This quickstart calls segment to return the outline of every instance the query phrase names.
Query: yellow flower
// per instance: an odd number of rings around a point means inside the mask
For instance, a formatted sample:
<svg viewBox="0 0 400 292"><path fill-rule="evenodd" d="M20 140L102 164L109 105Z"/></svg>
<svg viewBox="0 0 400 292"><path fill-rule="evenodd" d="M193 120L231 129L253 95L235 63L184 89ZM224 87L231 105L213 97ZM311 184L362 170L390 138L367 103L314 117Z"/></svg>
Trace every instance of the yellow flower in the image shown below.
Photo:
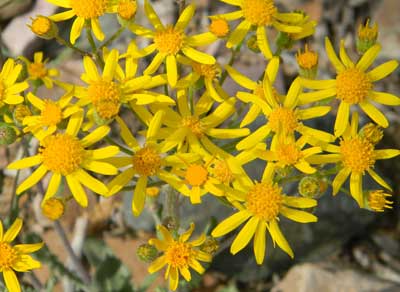
<svg viewBox="0 0 400 292"><path fill-rule="evenodd" d="M80 35L85 23L89 25L95 36L98 40L102 41L105 36L100 26L99 17L107 13L116 13L118 6L118 0L45 0L57 6L68 9L68 10L51 16L48 18L56 22L67 20L76 16L71 28L70 37L70 43L75 44L76 40Z"/></svg>
<svg viewBox="0 0 400 292"><path fill-rule="evenodd" d="M356 64L350 59L345 50L344 45L344 41L341 41L340 48L339 59L335 53L331 43L327 37L325 43L327 54L337 73L336 78L329 80L314 80L302 79L302 84L306 87L317 91L301 94L299 98L301 103L308 103L324 99L335 96L340 102L334 128L334 132L337 137L343 134L346 128L347 122L349 118L350 108L353 105L359 105L364 112L376 123L385 128L389 125L385 115L373 105L374 102L386 105L396 106L400 104L400 98L388 93L373 90L374 86L374 82L382 79L394 71L398 66L398 61L392 60L380 65L367 73L366 71L375 60L381 48L380 44L376 44L367 51Z"/></svg>
<svg viewBox="0 0 400 292"><path fill-rule="evenodd" d="M143 146L141 146L131 132L128 127L120 117L115 117L121 129L121 137L133 152L130 156L122 156L109 159L108 161L119 167L125 169L108 184L109 191L108 195L112 195L118 192L132 180L137 174L138 176L134 191L132 205L132 210L135 216L140 215L144 207L147 194L146 191L148 182L150 178L157 177L164 181L168 180L173 176L163 167L176 164L167 156L165 156L160 144L157 143L156 135L159 131L164 114L164 111L159 111L151 118L146 135L146 140Z"/></svg>
<svg viewBox="0 0 400 292"><path fill-rule="evenodd" d="M365 25L361 24L359 25L356 43L356 46L359 53L363 54L376 43L378 36L378 26L375 22L373 26L370 26L369 20L368 18L365 24Z"/></svg>
<svg viewBox="0 0 400 292"><path fill-rule="evenodd" d="M306 43L305 48L303 53L299 48L297 55L296 53L296 60L298 64L299 68L299 75L302 77L309 79L313 79L315 78L317 74L318 64L318 53L315 52L311 50L309 50L308 46Z"/></svg>
<svg viewBox="0 0 400 292"><path fill-rule="evenodd" d="M36 155L19 160L8 165L8 169L20 169L27 168L41 164L27 179L20 184L16 191L17 195L22 193L36 184L49 172L52 174L43 201L45 201L55 195L64 176L68 186L74 198L81 206L86 207L88 203L87 197L82 185L101 195L106 195L108 191L107 187L99 180L90 175L85 169L104 175L113 175L117 173L117 169L110 164L98 160L111 157L119 152L119 148L115 146L109 146L94 150L86 149L90 146L104 138L109 133L110 128L106 126L99 127L82 139L77 138L83 119L83 111L80 111L70 116L68 125L64 133L56 133L43 138L40 142L40 147Z"/></svg>
<svg viewBox="0 0 400 292"><path fill-rule="evenodd" d="M236 147L239 150L251 148L264 139L271 133L282 135L292 135L296 132L313 139L324 141L331 142L335 139L332 135L323 131L311 128L303 124L301 120L307 120L327 114L330 110L330 106L318 106L302 109L298 108L299 102L298 97L301 90L300 82L298 78L293 81L288 91L287 95L282 98L278 96L274 92L269 79L270 74L267 67L262 84L255 88L252 93L238 92L237 97L245 102L251 102L257 105L253 111L251 107L245 119L251 114L249 121L253 121L258 115L261 110L267 119L267 123L259 128L254 132L239 142ZM241 84L249 86L256 83L243 76L238 75L233 78L237 81L241 78Z"/></svg>
<svg viewBox="0 0 400 292"><path fill-rule="evenodd" d="M70 102L73 96L73 91L71 90L68 92L57 101L55 101L48 99L43 100L33 94L30 91L27 96L27 100L36 108L41 112L36 115L29 115L24 117L23 123L26 127L23 129L24 133L31 132L38 140L42 140L45 137L54 133L57 129L57 128L63 120L69 117L73 114L81 110L78 106L70 106Z"/></svg>
<svg viewBox="0 0 400 292"><path fill-rule="evenodd" d="M253 26L256 27L257 40L259 48L265 57L268 59L272 58L273 54L272 54L266 34L265 26L266 27L274 26L277 31L289 33L300 33L303 31L303 27L295 23L300 21L305 17L300 13L280 13L275 5L273 0L222 0L220 1L231 5L238 6L239 10L218 16L227 20L232 21L238 19L243 19L233 32L229 36L226 47L231 48L242 41Z"/></svg>
<svg viewBox="0 0 400 292"><path fill-rule="evenodd" d="M351 124L348 123L339 145L334 145L330 144L321 147L331 154L327 154L315 155L310 158L310 162L318 164L329 163L339 163L339 171L332 183L333 195L336 195L346 180L350 175L350 192L352 197L356 200L360 207L364 207L364 201L362 185L362 179L366 172L380 185L389 190L392 188L373 170L376 160L389 159L400 155L400 150L394 149L375 149L375 144L362 134L362 132L358 132L358 113L353 113Z"/></svg>
<svg viewBox="0 0 400 292"><path fill-rule="evenodd" d="M135 17L137 10L137 4L136 0L120 0L118 6L117 13L118 11L118 16L122 18L123 20L127 21L131 20Z"/></svg>
<svg viewBox="0 0 400 292"><path fill-rule="evenodd" d="M191 282L191 275L189 268L193 269L200 274L203 274L205 270L199 262L199 261L206 262L211 262L212 258L211 254L201 251L199 247L205 242L206 236L203 234L198 238L192 241L188 241L192 234L195 226L191 223L190 227L187 231L180 235L178 239L175 239L168 229L161 225L160 224L157 228L162 235L163 239L161 240L154 238L149 240L149 244L154 245L159 251L163 253L162 255L152 262L148 269L149 273L154 273L166 266L165 279L169 278L169 288L174 291L177 289L179 282L179 275L182 275L187 282Z"/></svg>
<svg viewBox="0 0 400 292"><path fill-rule="evenodd" d="M212 65L206 64L202 64L191 60L183 56L178 56L177 58L178 62L192 67L192 72L180 80L178 82L176 88L186 88L193 85L200 80L204 82L204 85L209 96L213 99L218 102L222 102L229 97L228 95L221 86L218 79L221 75L221 69L220 64L216 63Z"/></svg>
<svg viewBox="0 0 400 292"><path fill-rule="evenodd" d="M13 105L22 103L25 99L19 94L30 86L27 82L20 82L16 83L17 80L21 72L22 68L22 64L15 64L15 61L13 59L9 58L4 64L0 73L0 108L6 104Z"/></svg>
<svg viewBox="0 0 400 292"><path fill-rule="evenodd" d="M90 57L85 56L83 61L85 72L80 78L89 85L85 88L77 86L76 95L80 100L77 105L84 106L89 105L88 116L93 121L95 115L108 122L118 115L121 105L135 99L137 105L149 104L155 102L165 103L169 105L175 103L170 97L146 90L166 83L165 77L159 75L154 77L146 76L141 76L135 77L137 70L137 59L133 58L132 51L135 50L135 44L132 42L129 47L126 56L126 72L124 72L118 63L119 56L119 52L114 49L110 52L106 51L104 55L105 65L102 75L100 75L94 62ZM90 122L84 126L84 130L88 130L94 123Z"/></svg>
<svg viewBox="0 0 400 292"><path fill-rule="evenodd" d="M206 107L201 99L195 104L193 114L189 108L189 104L187 94L187 90L180 88L177 92L177 103L178 113L170 108L164 108L166 115L163 122L167 127L162 129L158 134L158 138L165 139L162 152L166 152L177 146L178 148L187 147L197 153L201 153L206 150L211 153L218 154L225 158L227 154L209 139L209 137L220 139L233 139L245 136L249 134L249 129L245 128L239 129L232 129L216 128L220 125L230 116L235 112L235 98L229 98L218 106L213 112L209 113L209 109L208 105L213 105L206 102ZM209 114L205 116L201 115L206 112ZM157 105L153 108L159 108Z"/></svg>
<svg viewBox="0 0 400 292"><path fill-rule="evenodd" d="M136 24L130 24L129 27L132 32L136 34L153 40L152 44L138 52L139 56L146 56L157 50L157 53L149 65L144 71L144 75L153 74L165 59L168 82L170 86L175 87L178 79L178 73L176 57L182 53L190 59L199 63L212 65L216 62L214 57L193 48L193 47L206 45L211 43L217 39L213 34L209 32L192 36L187 36L184 31L195 13L195 5L191 4L185 8L174 26L170 25L166 26L163 25L148 0L144 0L144 5L146 16L154 27L155 31L142 27Z"/></svg>
<svg viewBox="0 0 400 292"><path fill-rule="evenodd" d="M211 22L208 28L209 28L209 31L219 38L223 38L227 36L229 34L230 30L229 24L226 19L217 16L215 17L210 17Z"/></svg>
<svg viewBox="0 0 400 292"><path fill-rule="evenodd" d="M53 197L42 202L41 206L42 214L52 221L57 220L64 214L65 208L65 202L63 199L55 198Z"/></svg>
<svg viewBox="0 0 400 292"><path fill-rule="evenodd" d="M307 174L311 174L316 172L316 169L310 165L308 161L308 157L321 152L321 147L312 147L301 150L307 144L308 140L306 136L303 136L296 140L295 140L294 136L283 136L275 135L272 140L271 145L271 150L258 150L259 158L263 159L269 162L267 167L281 168L290 167L294 167L300 171ZM271 164L273 166L268 166Z"/></svg>
<svg viewBox="0 0 400 292"><path fill-rule="evenodd" d="M41 249L44 243L28 244L20 244L13 246L10 244L16 237L20 231L23 223L22 219L17 218L8 230L3 235L3 226L0 220L0 271L3 275L4 281L7 289L11 292L20 292L21 290L18 279L14 271L21 272L27 272L33 269L37 269L41 267L41 263L33 259L29 254Z"/></svg>
<svg viewBox="0 0 400 292"><path fill-rule="evenodd" d="M254 236L254 252L257 263L261 265L264 261L266 240L266 230L268 230L275 245L275 243L290 256L293 257L293 252L287 241L279 228L278 223L280 214L292 220L302 223L316 222L318 218L309 213L293 208L310 208L317 205L317 201L313 199L288 196L282 193L282 189L277 184L273 183L273 172L265 173L261 182L253 182L249 180L250 183L242 187L232 191L242 203L235 203L235 207L240 211L222 221L218 225L212 232L212 237L220 237L232 231L247 220L247 222L238 234L232 244L230 250L232 254L236 254L246 246Z"/></svg>
<svg viewBox="0 0 400 292"><path fill-rule="evenodd" d="M22 56L20 57L25 63L27 67L27 71L29 76L27 80L34 80L32 81L41 80L46 87L47 88L52 88L53 86L53 82L52 77L58 76L59 74L58 70L53 68L47 69L45 64L49 61L47 60L43 60L43 52L35 52L34 56L34 60L35 61L31 62L26 58Z"/></svg>
<svg viewBox="0 0 400 292"><path fill-rule="evenodd" d="M393 201L386 199L391 197L391 194L386 193L382 190L375 190L369 192L367 197L368 201L368 207L372 210L376 212L384 212L385 208L387 209L391 209L393 208L392 203L393 205Z"/></svg>

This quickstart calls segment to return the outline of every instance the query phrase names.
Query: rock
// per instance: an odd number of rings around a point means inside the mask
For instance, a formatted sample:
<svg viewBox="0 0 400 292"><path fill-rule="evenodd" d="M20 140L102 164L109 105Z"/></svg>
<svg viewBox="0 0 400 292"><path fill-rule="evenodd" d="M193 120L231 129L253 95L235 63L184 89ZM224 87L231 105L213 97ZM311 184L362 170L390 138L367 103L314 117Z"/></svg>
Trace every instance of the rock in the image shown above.
<svg viewBox="0 0 400 292"><path fill-rule="evenodd" d="M11 54L15 56L22 55L25 49L32 41L36 39L36 37L30 30L26 25L31 23L30 18L40 14L41 15L49 15L54 14L58 7L49 3L45 1L36 1L32 9L28 12L24 14L17 17L13 18L3 31L2 37L4 45L10 50Z"/></svg>
<svg viewBox="0 0 400 292"><path fill-rule="evenodd" d="M12 1L4 0L0 2L0 21L4 21L10 19L19 15L22 13L26 12L32 4L32 0L16 0Z"/></svg>
<svg viewBox="0 0 400 292"><path fill-rule="evenodd" d="M280 282L272 288L272 292L317 292L322 291L326 292L347 291L365 291L399 291L400 286L391 282L382 280L374 276L354 270L346 268L344 269L333 264L323 263L315 264L308 263L294 266Z"/></svg>

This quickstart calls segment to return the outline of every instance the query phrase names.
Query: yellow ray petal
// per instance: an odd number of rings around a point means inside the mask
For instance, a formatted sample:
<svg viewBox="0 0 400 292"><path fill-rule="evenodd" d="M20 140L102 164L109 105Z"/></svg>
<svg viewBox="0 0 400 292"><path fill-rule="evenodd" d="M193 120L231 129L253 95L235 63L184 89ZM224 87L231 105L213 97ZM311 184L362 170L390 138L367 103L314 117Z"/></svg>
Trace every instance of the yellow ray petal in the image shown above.
<svg viewBox="0 0 400 292"><path fill-rule="evenodd" d="M236 213L227 218L218 224L218 225L212 232L212 236L215 237L219 237L224 235L230 232L236 228L248 219L252 215L247 211L240 211Z"/></svg>

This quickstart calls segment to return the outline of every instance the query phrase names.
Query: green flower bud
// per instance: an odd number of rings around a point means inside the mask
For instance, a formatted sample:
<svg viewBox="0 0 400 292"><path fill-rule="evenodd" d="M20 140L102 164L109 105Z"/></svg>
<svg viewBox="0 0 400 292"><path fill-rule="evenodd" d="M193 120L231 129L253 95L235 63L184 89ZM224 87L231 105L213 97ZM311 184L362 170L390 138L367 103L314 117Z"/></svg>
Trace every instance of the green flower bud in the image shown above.
<svg viewBox="0 0 400 292"><path fill-rule="evenodd" d="M152 245L148 244L143 244L139 246L136 251L137 257L142 261L146 263L149 263L155 260L158 256L158 252L156 248Z"/></svg>
<svg viewBox="0 0 400 292"><path fill-rule="evenodd" d="M17 138L17 135L15 129L11 126L5 123L0 123L0 145L9 145L15 142Z"/></svg>

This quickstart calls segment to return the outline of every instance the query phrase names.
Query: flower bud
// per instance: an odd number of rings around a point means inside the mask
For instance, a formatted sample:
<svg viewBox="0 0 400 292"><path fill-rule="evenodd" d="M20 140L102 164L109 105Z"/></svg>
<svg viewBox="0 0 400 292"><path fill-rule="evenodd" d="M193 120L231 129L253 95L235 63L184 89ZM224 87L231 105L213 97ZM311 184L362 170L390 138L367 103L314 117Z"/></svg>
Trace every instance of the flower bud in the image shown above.
<svg viewBox="0 0 400 292"><path fill-rule="evenodd" d="M377 144L378 142L382 140L383 136L383 132L381 127L377 125L372 123L367 123L360 131L360 135L367 139L367 140L373 144Z"/></svg>
<svg viewBox="0 0 400 292"><path fill-rule="evenodd" d="M302 77L309 79L315 79L316 75L317 75L318 63L318 55L316 52L309 50L307 43L305 46L304 52L303 52L299 49L296 55L296 59L299 66L299 75Z"/></svg>
<svg viewBox="0 0 400 292"><path fill-rule="evenodd" d="M260 51L257 41L257 37L254 35L253 35L247 40L247 44L246 42L248 48L252 51L256 53L259 53Z"/></svg>
<svg viewBox="0 0 400 292"><path fill-rule="evenodd" d="M15 142L17 138L17 135L15 130L12 126L5 123L0 123L0 145L9 145Z"/></svg>
<svg viewBox="0 0 400 292"><path fill-rule="evenodd" d="M153 198L159 197L158 196L160 192L160 189L157 187L147 187L146 190L146 195Z"/></svg>
<svg viewBox="0 0 400 292"><path fill-rule="evenodd" d="M137 257L142 261L146 263L149 263L153 261L158 257L158 253L157 249L153 245L147 244L143 244L139 246L136 251Z"/></svg>
<svg viewBox="0 0 400 292"><path fill-rule="evenodd" d="M34 34L35 34L39 37L45 39L51 39L55 38L58 34L58 28L56 24L49 18L45 16L39 15L35 17L37 18L32 18L32 24L28 26Z"/></svg>
<svg viewBox="0 0 400 292"><path fill-rule="evenodd" d="M41 213L49 219L54 221L59 219L64 213L65 209L65 204L63 200L58 198L51 198L44 201L41 206L42 211L43 212Z"/></svg>
<svg viewBox="0 0 400 292"><path fill-rule="evenodd" d="M27 106L23 104L20 104L16 106L13 113L13 117L14 119L17 124L22 125L24 118L28 116L31 116L32 114L28 106Z"/></svg>
<svg viewBox="0 0 400 292"><path fill-rule="evenodd" d="M367 201L368 199L368 205L371 210L377 212L384 212L384 209L392 209L393 207L392 208L393 201L387 200L388 197L391 197L391 194L386 193L385 194L383 190L375 190L368 192Z"/></svg>
<svg viewBox="0 0 400 292"><path fill-rule="evenodd" d="M207 253L211 254L215 254L215 253L219 248L219 244L218 240L212 237L207 237L206 241L200 246L200 250Z"/></svg>
<svg viewBox="0 0 400 292"><path fill-rule="evenodd" d="M369 20L368 18L365 24L366 25L360 24L359 26L356 44L357 49L360 54L363 54L376 43L378 35L378 26L376 22L373 26L369 26Z"/></svg>
<svg viewBox="0 0 400 292"><path fill-rule="evenodd" d="M123 26L127 25L130 21L134 20L137 10L137 4L136 0L123 0L119 2L117 10L119 23Z"/></svg>
<svg viewBox="0 0 400 292"><path fill-rule="evenodd" d="M217 18L212 18L209 27L209 31L219 38L223 38L227 36L229 34L230 30L229 24L226 19L219 17L215 17Z"/></svg>
<svg viewBox="0 0 400 292"><path fill-rule="evenodd" d="M301 196L308 198L312 198L316 199L322 196L322 194L326 191L327 187L327 186L326 182L318 178L311 176L306 176L301 179L298 186L298 190Z"/></svg>

